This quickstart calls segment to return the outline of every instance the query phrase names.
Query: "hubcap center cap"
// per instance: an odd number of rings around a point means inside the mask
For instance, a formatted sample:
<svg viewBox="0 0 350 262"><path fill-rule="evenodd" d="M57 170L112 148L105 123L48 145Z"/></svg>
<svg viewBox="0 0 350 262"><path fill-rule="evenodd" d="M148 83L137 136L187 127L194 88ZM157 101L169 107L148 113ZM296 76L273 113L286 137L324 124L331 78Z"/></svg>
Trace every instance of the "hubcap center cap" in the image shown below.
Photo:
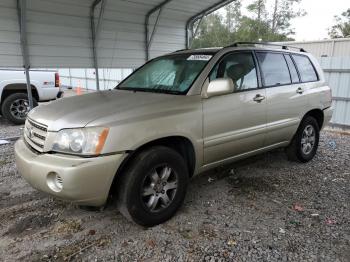
<svg viewBox="0 0 350 262"><path fill-rule="evenodd" d="M157 183L156 185L155 183L154 189L157 193L161 193L163 191L164 187L162 183Z"/></svg>

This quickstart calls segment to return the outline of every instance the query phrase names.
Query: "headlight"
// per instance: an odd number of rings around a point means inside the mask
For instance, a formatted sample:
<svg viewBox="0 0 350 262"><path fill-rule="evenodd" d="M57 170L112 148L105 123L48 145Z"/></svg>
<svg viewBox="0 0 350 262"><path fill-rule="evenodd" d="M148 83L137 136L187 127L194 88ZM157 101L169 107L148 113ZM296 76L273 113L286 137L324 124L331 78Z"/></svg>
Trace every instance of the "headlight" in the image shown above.
<svg viewBox="0 0 350 262"><path fill-rule="evenodd" d="M89 127L91 128L69 129L65 129L58 132L52 148L53 151L58 152L77 154L88 155L99 155L103 148L108 135L109 129L101 127Z"/></svg>

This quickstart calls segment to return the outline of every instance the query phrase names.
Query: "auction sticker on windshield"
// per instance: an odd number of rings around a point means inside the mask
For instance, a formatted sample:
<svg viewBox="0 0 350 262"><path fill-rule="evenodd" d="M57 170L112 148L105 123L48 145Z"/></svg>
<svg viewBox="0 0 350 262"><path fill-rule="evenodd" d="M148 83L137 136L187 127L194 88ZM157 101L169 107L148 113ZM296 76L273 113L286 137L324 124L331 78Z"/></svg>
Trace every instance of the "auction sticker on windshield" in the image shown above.
<svg viewBox="0 0 350 262"><path fill-rule="evenodd" d="M193 61L209 61L212 57L212 55L192 55L186 60Z"/></svg>

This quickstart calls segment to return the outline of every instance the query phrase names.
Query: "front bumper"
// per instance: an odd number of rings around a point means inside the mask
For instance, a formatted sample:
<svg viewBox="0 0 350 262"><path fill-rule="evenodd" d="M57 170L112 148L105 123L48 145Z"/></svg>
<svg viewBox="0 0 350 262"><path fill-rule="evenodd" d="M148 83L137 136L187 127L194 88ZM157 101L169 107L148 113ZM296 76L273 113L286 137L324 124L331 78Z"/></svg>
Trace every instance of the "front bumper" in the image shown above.
<svg viewBox="0 0 350 262"><path fill-rule="evenodd" d="M61 199L76 203L80 205L99 206L103 205L107 200L111 185L118 168L125 157L124 153L100 157L90 158L83 158L75 156L71 156L55 154L37 154L30 149L21 138L15 145L15 154L17 167L19 172L28 183L35 188ZM62 188L59 190L51 185L56 174L59 175Z"/></svg>

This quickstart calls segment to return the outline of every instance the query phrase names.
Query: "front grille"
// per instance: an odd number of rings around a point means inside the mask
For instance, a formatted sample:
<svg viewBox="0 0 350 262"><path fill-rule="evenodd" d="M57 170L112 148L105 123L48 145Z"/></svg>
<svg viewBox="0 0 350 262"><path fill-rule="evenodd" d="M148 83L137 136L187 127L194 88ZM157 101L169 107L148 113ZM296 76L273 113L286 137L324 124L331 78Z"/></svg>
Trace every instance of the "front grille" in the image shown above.
<svg viewBox="0 0 350 262"><path fill-rule="evenodd" d="M44 147L47 134L47 126L34 121L34 120L27 118L24 129L24 137L27 143L34 149L40 152L44 152Z"/></svg>

